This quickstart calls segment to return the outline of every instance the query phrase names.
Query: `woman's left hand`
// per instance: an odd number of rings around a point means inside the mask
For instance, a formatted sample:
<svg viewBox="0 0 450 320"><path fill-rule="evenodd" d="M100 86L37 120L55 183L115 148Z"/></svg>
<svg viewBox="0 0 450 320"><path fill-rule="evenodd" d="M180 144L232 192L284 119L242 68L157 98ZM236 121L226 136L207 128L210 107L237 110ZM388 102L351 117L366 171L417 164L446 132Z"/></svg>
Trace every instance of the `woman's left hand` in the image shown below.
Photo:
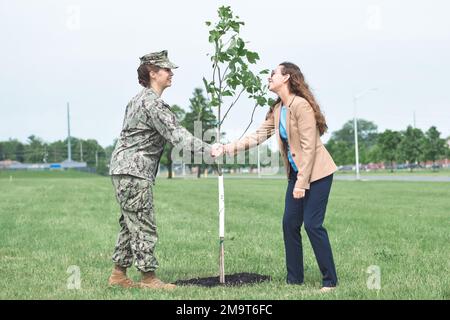
<svg viewBox="0 0 450 320"><path fill-rule="evenodd" d="M293 196L295 199L299 199L304 197L305 195L305 191L307 190L299 188L294 188L293 192Z"/></svg>

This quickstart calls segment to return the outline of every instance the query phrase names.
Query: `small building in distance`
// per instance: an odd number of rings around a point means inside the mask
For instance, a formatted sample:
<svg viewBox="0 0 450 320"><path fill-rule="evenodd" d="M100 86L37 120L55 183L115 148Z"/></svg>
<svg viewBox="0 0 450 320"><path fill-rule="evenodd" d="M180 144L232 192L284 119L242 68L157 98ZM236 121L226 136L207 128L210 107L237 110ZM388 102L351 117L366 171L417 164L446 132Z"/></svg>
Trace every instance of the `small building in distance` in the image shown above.
<svg viewBox="0 0 450 320"><path fill-rule="evenodd" d="M80 169L87 168L87 162L82 162L72 161L66 160L59 163L23 163L16 161L9 160L0 161L0 170L55 170L76 169Z"/></svg>

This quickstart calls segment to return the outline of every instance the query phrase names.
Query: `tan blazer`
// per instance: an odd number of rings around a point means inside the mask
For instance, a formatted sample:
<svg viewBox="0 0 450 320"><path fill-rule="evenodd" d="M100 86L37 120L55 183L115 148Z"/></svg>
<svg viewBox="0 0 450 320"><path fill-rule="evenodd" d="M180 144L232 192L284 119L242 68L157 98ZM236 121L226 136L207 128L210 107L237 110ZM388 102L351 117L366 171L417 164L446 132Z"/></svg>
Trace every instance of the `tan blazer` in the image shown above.
<svg viewBox="0 0 450 320"><path fill-rule="evenodd" d="M321 141L319 131L316 125L316 121L313 109L306 99L296 96L290 105L287 109L286 120L286 129L288 138L288 142L293 159L298 169L297 181L295 185L296 188L309 189L310 183L325 177L335 172L337 168L331 156ZM263 142L275 134L277 138L287 175L289 177L290 166L288 161L286 145L282 141L279 132L279 127L281 107L281 102L274 107L273 112L269 113L267 118L263 124L259 127L255 133L250 134L231 144L228 152L234 154L242 150L246 150L255 146Z"/></svg>

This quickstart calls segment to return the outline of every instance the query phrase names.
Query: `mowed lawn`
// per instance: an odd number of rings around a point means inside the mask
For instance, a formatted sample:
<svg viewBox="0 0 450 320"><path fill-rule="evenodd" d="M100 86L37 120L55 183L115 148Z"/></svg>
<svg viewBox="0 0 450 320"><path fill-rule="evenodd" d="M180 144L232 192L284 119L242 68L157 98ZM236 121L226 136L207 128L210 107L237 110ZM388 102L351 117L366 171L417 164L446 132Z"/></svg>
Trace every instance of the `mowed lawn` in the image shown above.
<svg viewBox="0 0 450 320"><path fill-rule="evenodd" d="M53 173L10 173L0 172L0 299L450 299L450 187L449 183L399 182L358 182L334 181L325 224L331 239L340 285L334 293L320 294L321 277L309 241L303 230L305 273L305 286L285 285L284 249L281 226L286 181L281 179L225 179L226 220L225 265L226 273L249 272L272 276L272 282L240 287L179 287L170 292L134 289L128 290L107 287L107 282L112 266L110 259L118 229L119 209L114 196L110 179L93 175L67 172ZM218 248L217 179L188 180L180 179L169 180L160 178L154 189L156 215L160 238L156 252L160 263L158 275L166 281L218 275ZM366 272L370 266L379 266L381 273L381 289L368 289L367 282L371 274ZM68 289L68 283L73 275L70 266L80 267L81 289ZM135 280L139 280L139 274L133 267L128 274Z"/></svg>

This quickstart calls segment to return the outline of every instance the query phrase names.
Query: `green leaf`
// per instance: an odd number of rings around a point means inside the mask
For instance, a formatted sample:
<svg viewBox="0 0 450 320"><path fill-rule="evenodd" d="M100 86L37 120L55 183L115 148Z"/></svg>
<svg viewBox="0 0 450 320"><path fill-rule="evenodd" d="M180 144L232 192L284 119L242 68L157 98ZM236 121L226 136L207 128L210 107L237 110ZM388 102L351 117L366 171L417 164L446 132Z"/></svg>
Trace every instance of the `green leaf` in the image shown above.
<svg viewBox="0 0 450 320"><path fill-rule="evenodd" d="M206 79L203 77L203 81L205 88L205 89L208 93L212 92L210 90L210 87Z"/></svg>
<svg viewBox="0 0 450 320"><path fill-rule="evenodd" d="M236 74L230 74L229 78L227 80L227 84L234 90L235 90L237 86L241 84L241 82L238 78L238 75Z"/></svg>
<svg viewBox="0 0 450 320"><path fill-rule="evenodd" d="M234 31L237 33L239 33L240 25L238 22L232 21L229 25L233 30Z"/></svg>
<svg viewBox="0 0 450 320"><path fill-rule="evenodd" d="M233 48L231 48L226 51L226 52L229 56L233 57L237 55L237 51Z"/></svg>
<svg viewBox="0 0 450 320"><path fill-rule="evenodd" d="M218 55L218 61L222 62L229 61L230 59L227 53L228 52L220 52Z"/></svg>
<svg viewBox="0 0 450 320"><path fill-rule="evenodd" d="M220 104L218 99L214 97L214 98L211 99L211 106L216 107L214 106L219 106Z"/></svg>
<svg viewBox="0 0 450 320"><path fill-rule="evenodd" d="M262 97L263 96L260 96L256 97L257 104L260 106L264 106L265 105L267 101L266 98Z"/></svg>
<svg viewBox="0 0 450 320"><path fill-rule="evenodd" d="M209 32L209 41L210 43L215 42L217 42L220 37L220 32L216 30L212 30L210 31Z"/></svg>
<svg viewBox="0 0 450 320"><path fill-rule="evenodd" d="M230 7L231 6L221 6L218 11L219 15L220 18L224 19L228 19L232 18L232 13Z"/></svg>
<svg viewBox="0 0 450 320"><path fill-rule="evenodd" d="M248 62L252 64L256 63L256 61L260 59L258 53L249 51L247 51L246 55Z"/></svg>
<svg viewBox="0 0 450 320"><path fill-rule="evenodd" d="M211 23L210 21L206 21L205 23L208 27L209 25L210 27Z"/></svg>
<svg viewBox="0 0 450 320"><path fill-rule="evenodd" d="M244 41L240 38L239 37L236 41L237 50L237 54L240 56L245 56L247 52L246 48L245 50L245 45Z"/></svg>

